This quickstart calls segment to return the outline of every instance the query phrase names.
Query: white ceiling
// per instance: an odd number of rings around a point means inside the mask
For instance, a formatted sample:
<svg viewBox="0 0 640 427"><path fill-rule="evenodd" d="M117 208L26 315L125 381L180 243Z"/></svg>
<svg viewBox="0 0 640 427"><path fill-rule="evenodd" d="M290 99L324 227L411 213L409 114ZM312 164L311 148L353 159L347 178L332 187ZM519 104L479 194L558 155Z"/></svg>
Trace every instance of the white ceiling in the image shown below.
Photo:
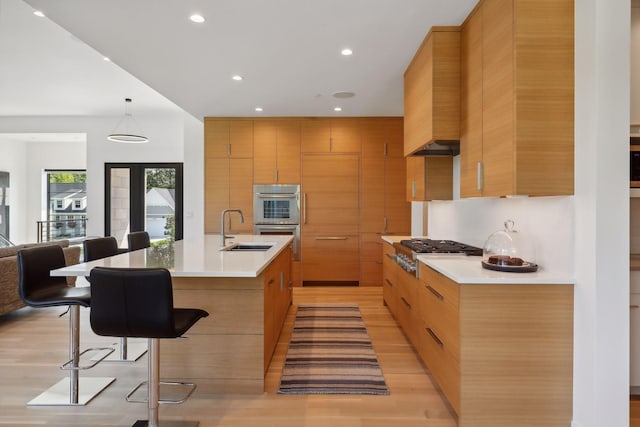
<svg viewBox="0 0 640 427"><path fill-rule="evenodd" d="M102 110L117 114L123 107L117 103L126 96L134 97L133 112L152 107L153 95L109 69L121 67L197 118L208 116L328 116L335 115L354 116L403 115L402 74L431 25L459 25L478 0L135 0L25 0L30 6L44 12L48 18L37 18L18 0L0 0L0 100L0 115L33 114L99 114ZM337 91L356 92L355 98L341 100L331 97ZM203 24L195 24L187 19L193 13L200 13L208 20ZM52 20L95 50L55 29ZM340 49L350 47L355 53L350 57L340 56ZM5 102L4 91L15 97L16 102ZM9 31L21 35L7 40L3 33ZM240 83L230 79L235 73L245 77ZM337 104L344 108L340 114L332 110ZM102 55L112 58L112 65L103 61ZM254 112L256 105L265 108L263 113ZM12 16L4 16L7 8Z"/></svg>

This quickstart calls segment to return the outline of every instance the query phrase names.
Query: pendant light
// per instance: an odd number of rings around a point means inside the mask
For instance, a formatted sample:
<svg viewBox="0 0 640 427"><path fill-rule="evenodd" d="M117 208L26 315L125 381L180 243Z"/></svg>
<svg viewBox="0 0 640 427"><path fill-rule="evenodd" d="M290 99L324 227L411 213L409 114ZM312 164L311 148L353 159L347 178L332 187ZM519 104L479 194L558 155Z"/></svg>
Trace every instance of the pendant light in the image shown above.
<svg viewBox="0 0 640 427"><path fill-rule="evenodd" d="M127 105L132 102L132 98L125 98L125 113L123 118L118 123L111 134L106 138L111 141L126 143L145 143L149 141L148 137L143 136L136 122L131 113L128 112Z"/></svg>

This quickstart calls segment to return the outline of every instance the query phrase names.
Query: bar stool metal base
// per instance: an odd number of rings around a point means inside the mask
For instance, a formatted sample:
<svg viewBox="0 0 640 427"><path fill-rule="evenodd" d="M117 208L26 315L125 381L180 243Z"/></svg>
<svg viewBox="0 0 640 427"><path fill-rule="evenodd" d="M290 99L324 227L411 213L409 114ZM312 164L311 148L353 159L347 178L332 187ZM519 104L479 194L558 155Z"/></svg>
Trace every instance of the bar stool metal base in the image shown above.
<svg viewBox="0 0 640 427"><path fill-rule="evenodd" d="M200 422L196 421L167 421L161 420L158 425L160 427L198 427ZM131 426L134 427L149 427L148 420L139 420Z"/></svg>
<svg viewBox="0 0 640 427"><path fill-rule="evenodd" d="M122 342L113 343L112 347L116 350L102 360L104 362L135 362L148 351L146 338L142 341L136 341L132 339L128 339L128 343L126 340L126 351L123 350L122 346ZM97 359L102 355L98 354L91 358L92 361ZM127 355L122 355L125 351Z"/></svg>
<svg viewBox="0 0 640 427"><path fill-rule="evenodd" d="M27 403L27 406L81 406L85 405L101 392L108 386L115 381L114 377L86 377L79 378L78 391L78 402L74 404L71 400L70 393L71 386L70 381L72 380L68 377L63 379Z"/></svg>

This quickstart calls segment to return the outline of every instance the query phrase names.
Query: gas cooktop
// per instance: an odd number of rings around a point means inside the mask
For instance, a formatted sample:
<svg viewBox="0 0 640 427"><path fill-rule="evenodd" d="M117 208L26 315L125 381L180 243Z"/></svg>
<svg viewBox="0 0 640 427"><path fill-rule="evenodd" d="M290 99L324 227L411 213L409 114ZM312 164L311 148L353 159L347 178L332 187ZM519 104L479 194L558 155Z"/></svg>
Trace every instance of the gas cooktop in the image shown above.
<svg viewBox="0 0 640 427"><path fill-rule="evenodd" d="M448 240L418 239L412 239L410 240L401 240L401 244L416 253L456 253L477 256L483 256L483 249L454 241Z"/></svg>

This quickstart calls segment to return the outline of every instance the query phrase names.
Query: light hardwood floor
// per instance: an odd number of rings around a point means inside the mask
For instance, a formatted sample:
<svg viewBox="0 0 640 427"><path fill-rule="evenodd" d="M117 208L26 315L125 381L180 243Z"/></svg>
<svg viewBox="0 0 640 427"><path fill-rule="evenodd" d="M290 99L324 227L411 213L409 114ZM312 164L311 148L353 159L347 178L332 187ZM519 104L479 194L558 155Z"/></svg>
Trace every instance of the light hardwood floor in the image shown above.
<svg viewBox="0 0 640 427"><path fill-rule="evenodd" d="M428 373L382 302L382 288L294 288L294 304L290 309L266 379L266 393L258 395L209 395L196 392L183 405L161 405L160 420L178 419L199 420L202 427L297 427L301 426L330 427L455 427L456 423L449 407L434 386ZM146 376L147 357L143 356L136 364L101 363L96 368L80 373L85 376L116 376L117 381L85 407L26 407L26 402L66 375L57 368L66 358L68 317L58 318L63 309L25 309L0 318L0 424L15 427L40 425L53 426L130 426L138 419L146 418L145 404L128 403L123 399L127 392ZM293 321L296 305L304 302L355 302L359 305L390 390L390 396L328 395L287 396L276 393ZM87 310L82 308L81 343L83 348L118 341L95 336L90 330Z"/></svg>

